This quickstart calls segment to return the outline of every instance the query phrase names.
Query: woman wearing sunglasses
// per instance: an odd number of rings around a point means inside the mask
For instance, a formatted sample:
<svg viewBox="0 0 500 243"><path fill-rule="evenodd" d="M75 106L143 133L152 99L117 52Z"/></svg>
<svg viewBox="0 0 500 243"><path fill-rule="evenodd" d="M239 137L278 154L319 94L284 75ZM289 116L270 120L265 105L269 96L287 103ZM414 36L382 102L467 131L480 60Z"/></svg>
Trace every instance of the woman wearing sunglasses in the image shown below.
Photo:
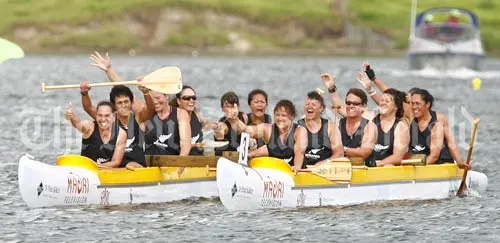
<svg viewBox="0 0 500 243"><path fill-rule="evenodd" d="M323 97L315 91L308 93L304 107L304 111L305 117L297 122L307 129L308 143L307 148L305 152L304 165L318 165L329 160L334 158L343 157L344 155L341 137L339 129L337 125L327 119L322 118L321 113L325 110L325 105Z"/></svg>
<svg viewBox="0 0 500 243"><path fill-rule="evenodd" d="M339 121L339 127L342 139L342 143L344 147L344 156L349 157L360 157L364 159L366 166L375 167L376 163L372 154L377 138L377 129L374 123L367 119L362 117L362 114L366 107L367 103L367 97L363 90L355 88L351 88L348 92L345 100L346 108L346 116Z"/></svg>
<svg viewBox="0 0 500 243"><path fill-rule="evenodd" d="M197 98L195 90L190 86L184 84L180 92L176 94L176 98L171 102L171 106L177 107L187 111L190 118L191 136L191 144L200 143L203 141L203 129L215 129L220 126L215 122L210 121L203 118L197 109ZM189 155L203 155L204 152L203 148L197 147L192 147Z"/></svg>
<svg viewBox="0 0 500 243"><path fill-rule="evenodd" d="M287 100L280 100L276 105L274 109L274 124L263 123L256 125L247 125L237 117L237 113L230 113L227 120L229 121L231 125L238 133L243 132L248 133L251 138L262 138L266 145L270 157L282 159L286 162L294 166L294 171L297 172L302 166L307 145L307 132L305 128L294 123L293 120L296 115L295 107L291 101Z"/></svg>

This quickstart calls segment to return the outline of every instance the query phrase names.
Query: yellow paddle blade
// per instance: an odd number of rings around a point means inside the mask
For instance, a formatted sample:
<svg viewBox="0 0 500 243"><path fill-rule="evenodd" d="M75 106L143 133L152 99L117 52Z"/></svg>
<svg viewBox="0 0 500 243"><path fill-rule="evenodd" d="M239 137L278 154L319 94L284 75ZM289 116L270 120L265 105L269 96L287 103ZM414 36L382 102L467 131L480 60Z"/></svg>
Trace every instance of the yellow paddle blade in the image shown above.
<svg viewBox="0 0 500 243"><path fill-rule="evenodd" d="M321 176L330 180L337 181L350 181L352 177L352 164L349 162L326 162L328 163L324 163L319 166L309 166L308 165L307 170L314 174Z"/></svg>
<svg viewBox="0 0 500 243"><path fill-rule="evenodd" d="M9 59L15 59L13 58L19 59L24 57L24 51L16 44L5 39L1 38L0 39L0 63Z"/></svg>
<svg viewBox="0 0 500 243"><path fill-rule="evenodd" d="M143 81L145 86L150 89L164 94L176 94L180 92L182 88L182 77L181 70L177 67L172 66L168 67L165 67L157 70L144 77Z"/></svg>

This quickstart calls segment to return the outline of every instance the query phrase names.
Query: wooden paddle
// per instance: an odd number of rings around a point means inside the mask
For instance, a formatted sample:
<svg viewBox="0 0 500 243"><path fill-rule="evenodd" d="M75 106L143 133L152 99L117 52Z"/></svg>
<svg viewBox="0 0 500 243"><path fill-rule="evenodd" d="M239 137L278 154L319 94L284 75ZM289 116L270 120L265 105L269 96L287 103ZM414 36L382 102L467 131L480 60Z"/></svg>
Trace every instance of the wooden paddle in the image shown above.
<svg viewBox="0 0 500 243"><path fill-rule="evenodd" d="M168 94L175 94L180 92L182 88L182 76L181 72L179 68L174 66L166 67L157 70L144 77L143 82L144 86L150 89L161 93ZM118 85L136 85L139 83L135 80L131 81L110 82L98 83L91 83L89 87L113 86ZM80 88L80 84L62 85L47 86L43 81L42 83L42 93L48 90L62 89L75 88Z"/></svg>
<svg viewBox="0 0 500 243"><path fill-rule="evenodd" d="M229 144L229 141L214 141L212 142L205 142L192 144L193 147L210 148L218 148L226 146Z"/></svg>
<svg viewBox="0 0 500 243"><path fill-rule="evenodd" d="M472 132L471 139L467 156L465 164L467 165L470 164L471 154L472 156L472 151L478 124L480 120L481 119L477 118L473 121L473 128ZM459 196L463 196L465 195L466 183L466 179L468 171L469 170L465 169L463 175L461 183L456 195Z"/></svg>

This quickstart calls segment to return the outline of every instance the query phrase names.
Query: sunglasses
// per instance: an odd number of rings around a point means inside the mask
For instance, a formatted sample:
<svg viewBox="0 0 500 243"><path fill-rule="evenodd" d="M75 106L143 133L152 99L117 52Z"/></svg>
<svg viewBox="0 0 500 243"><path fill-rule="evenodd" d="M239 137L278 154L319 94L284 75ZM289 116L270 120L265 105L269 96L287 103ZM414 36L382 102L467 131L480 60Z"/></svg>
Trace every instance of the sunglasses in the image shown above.
<svg viewBox="0 0 500 243"><path fill-rule="evenodd" d="M345 102L347 106L351 105L355 106L359 106L363 104L361 102L357 102L347 101Z"/></svg>
<svg viewBox="0 0 500 243"><path fill-rule="evenodd" d="M193 100L197 100L197 96L193 95L194 96L182 96L181 99L187 101L188 101L192 99Z"/></svg>

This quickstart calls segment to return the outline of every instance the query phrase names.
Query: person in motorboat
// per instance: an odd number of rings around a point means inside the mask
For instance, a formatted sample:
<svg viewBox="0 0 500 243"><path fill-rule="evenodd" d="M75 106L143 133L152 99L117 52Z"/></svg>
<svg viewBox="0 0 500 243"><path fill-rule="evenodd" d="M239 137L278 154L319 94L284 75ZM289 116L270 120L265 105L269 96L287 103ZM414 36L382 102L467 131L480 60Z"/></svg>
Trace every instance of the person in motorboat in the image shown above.
<svg viewBox="0 0 500 243"><path fill-rule="evenodd" d="M457 9L452 9L449 14L448 18L446 19L446 23L449 24L458 24L460 23L460 19L459 18L461 14L459 10Z"/></svg>
<svg viewBox="0 0 500 243"><path fill-rule="evenodd" d="M391 88L383 82L383 81L376 77L374 70L368 62L364 62L365 70L365 74L361 73L358 77L358 80L366 91L372 94L371 96L374 101L378 106L380 104L381 96L377 94L371 83L372 81L378 89L383 92ZM454 160L460 168L465 168L465 164L461 158L461 154L459 146L457 145L452 133L449 125L449 121L446 115L441 112L433 111L438 121L440 121L443 125L444 140ZM404 121L409 125L411 124L414 118L414 114L411 103L410 104L412 94L420 88L414 87L407 91L407 101L405 101L403 105L404 109ZM470 164L466 166L470 169Z"/></svg>
<svg viewBox="0 0 500 243"><path fill-rule="evenodd" d="M306 128L307 132L307 147L305 152L304 165L316 165L316 166L335 158L343 157L344 154L340 132L337 124L327 119L321 117L322 112L325 110L325 105L323 97L317 91L312 91L307 94L307 96L304 107L305 118L299 120L298 124Z"/></svg>
<svg viewBox="0 0 500 243"><path fill-rule="evenodd" d="M337 87L335 83L336 81L336 77L331 75L327 73L325 73L320 76L326 89L327 89L332 103L332 107L337 107L334 111L341 115L342 117L346 117L347 113L346 111L347 107L347 106L342 100L340 96L337 91ZM361 112L362 117L369 120L373 119L376 113L373 111L367 109L367 107L363 106Z"/></svg>
<svg viewBox="0 0 500 243"><path fill-rule="evenodd" d="M145 155L179 155L184 156L188 155L191 149L191 138L190 118L188 114L185 110L169 106L169 96L155 91L151 91L150 94L152 99L155 112L154 117L147 122L145 133ZM96 51L95 54L91 55L92 65L97 67L105 72L110 80L114 82L121 81L121 79L115 71L111 67L110 56L106 53L105 59ZM135 101L132 106L132 112L137 113L145 108L145 103L138 99L134 99Z"/></svg>
<svg viewBox="0 0 500 243"><path fill-rule="evenodd" d="M127 132L127 138L124 161L131 162L131 166L136 165L141 165L136 167L142 167L146 166L144 154L144 134L147 121L153 117L154 111L153 102L149 94L150 91L141 84L143 78L137 78L140 84L139 87L143 94L146 101L146 106L142 106L142 109L137 113L132 113L132 107L134 103L134 97L131 90L128 87L121 85L114 86L111 90L110 94L110 100L116 109L115 119L117 120L114 122ZM80 90L83 108L91 117L95 119L97 115L97 109L92 104L89 93L90 87L88 82L82 82L80 86Z"/></svg>
<svg viewBox="0 0 500 243"><path fill-rule="evenodd" d="M247 125L257 125L263 123L273 124L272 117L266 113L268 102L268 96L266 92L260 89L255 89L248 93L248 104L250 108L251 112L247 114L248 118ZM251 146L252 154L254 156L264 156L268 154L267 147L264 142L262 138L256 140L254 139L250 142L256 146Z"/></svg>
<svg viewBox="0 0 500 243"><path fill-rule="evenodd" d="M123 130L122 127L115 124L114 105L107 101L102 101L98 103L96 110L96 116L95 120L80 120L74 112L72 104L71 103L65 113L65 118L71 122L72 126L82 133L82 142L81 155L89 158L96 162L99 168L113 168L129 166L136 167L141 167L141 165L135 162L123 160L124 158L127 136L126 131Z"/></svg>
<svg viewBox="0 0 500 243"><path fill-rule="evenodd" d="M247 125L239 118L237 112L228 112L227 119L233 129L239 133L243 132L248 133L251 138L262 138L266 145L268 153L268 156L281 159L293 166L295 172L302 168L305 153L308 142L307 141L307 132L305 128L293 122L296 115L296 108L290 100L280 100L276 105L274 109L274 124L265 123L261 123L257 125ZM248 157L259 157L257 156L251 155L251 151Z"/></svg>
<svg viewBox="0 0 500 243"><path fill-rule="evenodd" d="M241 134L234 128L233 128L228 120L228 115L236 114L239 120L241 120L244 124L248 124L248 116L244 113L240 111L239 99L237 95L233 92L228 92L223 94L220 101L220 104L225 116L219 119L218 125L221 125L215 129L215 141L227 141L230 143L226 146L215 148L216 155L221 155L223 151L236 151L239 146L241 138Z"/></svg>
<svg viewBox="0 0 500 243"><path fill-rule="evenodd" d="M339 121L339 127L344 148L344 156L349 158L354 157L359 157L363 158L366 166L372 167L376 166L376 162L372 153L377 139L377 126L369 119L364 118L362 114L366 108L367 102L367 97L363 90L356 88L351 88L347 93L345 102L346 106L346 116Z"/></svg>
<svg viewBox="0 0 500 243"><path fill-rule="evenodd" d="M437 117L437 113L431 109L434 101L433 97L426 89L419 89L412 93L411 100L412 109L414 114L414 118L410 126L410 132L411 140L409 148L410 154L422 154L426 155L426 164L431 164L454 163L453 158L450 153L444 134L445 126ZM464 163L457 161L457 164L462 168L466 167L470 169L470 165L464 165Z"/></svg>
<svg viewBox="0 0 500 243"><path fill-rule="evenodd" d="M404 110L403 105L406 99L406 93L391 88L384 91L379 104L379 114L373 119L373 123L377 126L377 141L373 150L373 154L377 167L389 165L399 165L403 159L408 149L410 139L409 128L408 124L402 120L404 115Z"/></svg>
<svg viewBox="0 0 500 243"><path fill-rule="evenodd" d="M433 38L436 36L437 32L437 30L432 21L433 21L434 18L432 14L426 14L424 18L424 22L423 27L424 33L426 38Z"/></svg>
<svg viewBox="0 0 500 243"><path fill-rule="evenodd" d="M186 110L190 118L191 136L191 144L200 143L203 141L203 129L215 129L221 126L217 122L213 122L203 118L199 111L197 109L197 95L195 91L192 87L184 84L180 92L176 94L176 98L171 101L171 106ZM203 148L199 147L193 146L190 151L189 155L203 155L204 153Z"/></svg>

